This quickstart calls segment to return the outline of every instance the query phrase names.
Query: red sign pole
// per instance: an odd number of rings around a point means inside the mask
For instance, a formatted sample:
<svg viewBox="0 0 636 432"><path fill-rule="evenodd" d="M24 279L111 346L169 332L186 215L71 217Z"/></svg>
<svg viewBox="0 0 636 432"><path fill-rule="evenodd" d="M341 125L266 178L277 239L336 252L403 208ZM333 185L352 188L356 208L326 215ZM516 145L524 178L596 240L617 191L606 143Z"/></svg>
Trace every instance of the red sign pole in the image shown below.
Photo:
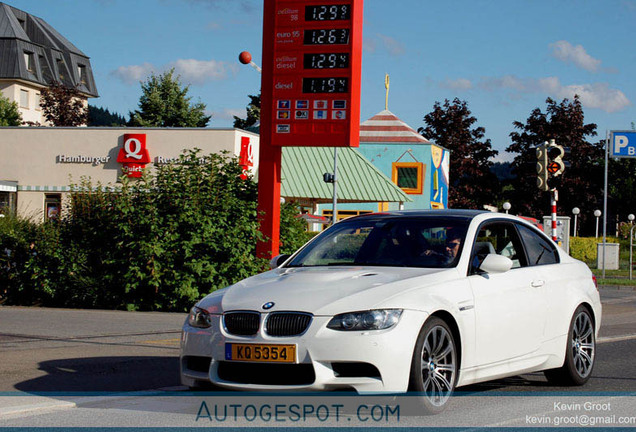
<svg viewBox="0 0 636 432"><path fill-rule="evenodd" d="M281 164L281 146L359 147L360 87L362 46L363 0L264 0L262 91L260 139L259 182L258 209L262 232L267 239L257 245L257 257L271 258L279 253ZM250 62L249 56L241 54L241 63Z"/></svg>
<svg viewBox="0 0 636 432"><path fill-rule="evenodd" d="M283 148L272 145L272 129L273 119L272 115L273 95L273 45L271 41L275 25L275 0L264 0L263 40L262 91L261 98L260 137L259 167L258 182L258 205L257 210L260 223L260 230L265 237L264 241L258 242L256 251L257 257L269 259L279 254L280 218L281 157Z"/></svg>

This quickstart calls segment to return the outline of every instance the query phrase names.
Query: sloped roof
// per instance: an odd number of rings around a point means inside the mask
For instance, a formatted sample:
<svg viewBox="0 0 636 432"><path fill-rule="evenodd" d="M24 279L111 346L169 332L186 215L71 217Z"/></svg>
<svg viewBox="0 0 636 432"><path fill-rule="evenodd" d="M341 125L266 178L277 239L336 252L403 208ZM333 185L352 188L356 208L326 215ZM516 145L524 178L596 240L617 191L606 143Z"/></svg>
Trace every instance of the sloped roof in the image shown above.
<svg viewBox="0 0 636 432"><path fill-rule="evenodd" d="M315 199L319 202L332 202L333 184L323 182L323 174L327 172L333 173L334 152L333 148L319 147L284 147L282 154L282 177L281 196L300 199L305 198ZM339 202L409 202L413 200L406 194L354 148L338 148L338 174L337 193Z"/></svg>
<svg viewBox="0 0 636 432"><path fill-rule="evenodd" d="M48 86L52 81L57 81L69 87L77 88L81 92L88 96L97 97L98 95L89 59L85 54L42 19L0 2L0 79L8 79L23 80L44 86ZM28 70L25 58L26 53L33 54L34 70ZM80 76L80 67L85 75Z"/></svg>
<svg viewBox="0 0 636 432"><path fill-rule="evenodd" d="M360 142L375 143L411 143L432 144L429 141L401 120L394 114L386 109L360 124Z"/></svg>

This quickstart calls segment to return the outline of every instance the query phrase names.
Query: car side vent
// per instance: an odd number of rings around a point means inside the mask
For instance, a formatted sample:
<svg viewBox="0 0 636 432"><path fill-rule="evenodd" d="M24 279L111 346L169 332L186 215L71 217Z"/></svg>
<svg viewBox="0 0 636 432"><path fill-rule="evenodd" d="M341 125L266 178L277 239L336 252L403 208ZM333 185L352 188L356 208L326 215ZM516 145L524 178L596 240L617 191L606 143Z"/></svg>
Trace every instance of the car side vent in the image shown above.
<svg viewBox="0 0 636 432"><path fill-rule="evenodd" d="M297 312L277 312L269 315L266 320L265 327L266 334L277 337L294 336L299 335L305 332L310 324L312 319L312 315L307 313Z"/></svg>
<svg viewBox="0 0 636 432"><path fill-rule="evenodd" d="M260 321L260 313L249 311L245 312L231 312L225 313L223 319L225 328L229 334L243 336L252 336L257 334L258 332Z"/></svg>

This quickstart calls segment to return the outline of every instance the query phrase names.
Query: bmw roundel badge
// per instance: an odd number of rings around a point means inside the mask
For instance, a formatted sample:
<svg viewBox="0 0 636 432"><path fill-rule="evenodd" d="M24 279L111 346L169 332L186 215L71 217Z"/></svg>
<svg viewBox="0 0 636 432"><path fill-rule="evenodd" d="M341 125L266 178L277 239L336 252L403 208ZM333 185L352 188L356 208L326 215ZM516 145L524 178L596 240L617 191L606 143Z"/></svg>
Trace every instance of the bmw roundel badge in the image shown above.
<svg viewBox="0 0 636 432"><path fill-rule="evenodd" d="M267 310L271 309L275 304L274 302L268 302L262 305L262 309Z"/></svg>

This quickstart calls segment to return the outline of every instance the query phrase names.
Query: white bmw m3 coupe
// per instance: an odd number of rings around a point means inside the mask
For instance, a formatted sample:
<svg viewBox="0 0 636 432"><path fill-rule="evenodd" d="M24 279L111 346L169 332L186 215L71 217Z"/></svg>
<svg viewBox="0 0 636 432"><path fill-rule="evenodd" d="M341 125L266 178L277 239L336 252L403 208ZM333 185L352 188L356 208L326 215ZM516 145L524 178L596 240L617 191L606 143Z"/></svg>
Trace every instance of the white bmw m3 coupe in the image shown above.
<svg viewBox="0 0 636 432"><path fill-rule="evenodd" d="M594 276L585 264L570 257L534 226L515 216L477 211L439 210L388 212L345 219L320 234L293 255L272 259L273 269L207 295L193 307L183 327L181 347L181 383L193 388L209 382L221 388L261 391L351 390L360 393L390 393L419 392L429 413L441 411L456 387L530 372L543 371L550 382L561 385L583 385L592 373L596 351L596 338L601 322L601 304Z"/></svg>

